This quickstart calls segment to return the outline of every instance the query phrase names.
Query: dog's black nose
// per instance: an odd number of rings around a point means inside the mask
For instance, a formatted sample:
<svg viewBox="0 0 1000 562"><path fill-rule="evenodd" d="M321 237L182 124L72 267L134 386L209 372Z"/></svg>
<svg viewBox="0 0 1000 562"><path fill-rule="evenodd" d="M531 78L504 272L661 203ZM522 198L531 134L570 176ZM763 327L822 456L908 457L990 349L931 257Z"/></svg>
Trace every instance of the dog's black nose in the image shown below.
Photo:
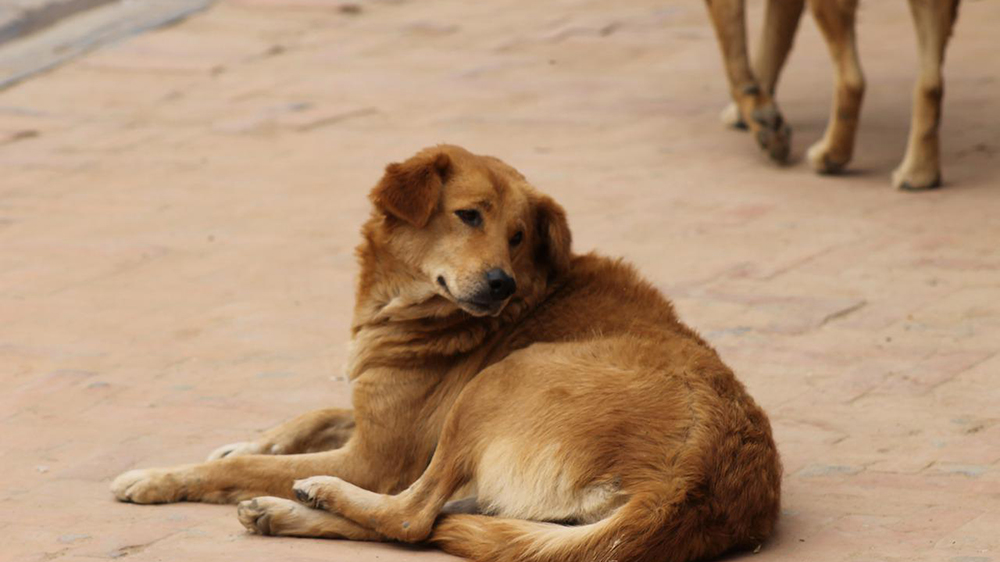
<svg viewBox="0 0 1000 562"><path fill-rule="evenodd" d="M506 299L516 292L516 283L514 279L503 270L499 268L495 268L486 272L486 278L489 288L490 298L494 301L501 301Z"/></svg>

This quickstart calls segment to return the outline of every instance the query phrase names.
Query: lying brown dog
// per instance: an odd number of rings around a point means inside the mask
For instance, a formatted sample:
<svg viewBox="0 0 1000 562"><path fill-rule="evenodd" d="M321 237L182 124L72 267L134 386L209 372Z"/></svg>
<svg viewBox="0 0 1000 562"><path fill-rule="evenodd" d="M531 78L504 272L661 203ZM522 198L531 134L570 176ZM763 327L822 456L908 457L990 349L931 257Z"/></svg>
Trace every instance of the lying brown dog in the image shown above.
<svg viewBox="0 0 1000 562"><path fill-rule="evenodd" d="M776 84L792 43L806 0L768 0L759 51L752 70L748 59L744 9L744 0L706 0L720 43L734 103L723 114L723 120L740 128L749 128L760 146L775 160L784 161L789 154L790 132L774 102ZM909 139L905 157L892 176L892 184L899 189L918 190L939 187L941 180L938 130L940 122L944 83L941 71L946 46L956 19L959 0L909 0L918 39L920 63L920 76L913 95L913 109ZM808 160L819 173L839 172L851 159L865 85L855 39L855 15L859 0L808 0L815 19L828 44L836 75L835 96L825 135L807 151Z"/></svg>
<svg viewBox="0 0 1000 562"><path fill-rule="evenodd" d="M206 463L126 472L113 481L112 491L119 500L140 503L183 501L240 502L239 519L250 531L262 534L436 543L447 552L477 560L530 561L683 561L716 555L732 548L757 546L772 533L779 511L781 469L767 418L705 340L678 321L669 302L627 264L594 255L573 256L564 209L532 187L520 173L495 158L475 155L455 146L437 146L390 167L370 195L375 208L364 227L348 377L353 381L353 409L312 412L276 428L255 441L223 447Z"/></svg>

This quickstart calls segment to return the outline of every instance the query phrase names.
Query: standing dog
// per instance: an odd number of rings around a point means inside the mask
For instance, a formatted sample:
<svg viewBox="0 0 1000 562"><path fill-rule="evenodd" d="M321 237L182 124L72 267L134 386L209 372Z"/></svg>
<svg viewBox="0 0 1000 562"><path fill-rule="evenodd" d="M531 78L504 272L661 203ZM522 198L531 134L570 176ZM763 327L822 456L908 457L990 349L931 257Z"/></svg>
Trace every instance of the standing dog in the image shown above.
<svg viewBox="0 0 1000 562"><path fill-rule="evenodd" d="M748 60L744 8L744 0L706 0L719 40L734 103L723 112L723 120L732 125L750 129L759 144L774 160L783 161L788 157L791 133L773 99L778 78L791 46L806 0L768 0L758 55L752 71ZM892 176L892 185L903 190L920 190L938 187L941 183L939 137L943 83L941 71L946 45L957 17L959 0L909 0L919 44L920 74L913 96L913 109L909 139L905 157ZM845 167L852 157L856 130L865 86L855 39L855 17L858 0L808 0L812 13L827 43L837 73L833 106L824 136L808 150L807 157L814 169L821 173L836 173Z"/></svg>
<svg viewBox="0 0 1000 562"><path fill-rule="evenodd" d="M570 233L562 207L533 188L520 173L495 158L474 155L456 146L439 146L422 151L403 163L391 164L371 194L374 209L364 228L348 375L352 383L354 410L320 410L287 422L254 441L221 447L203 464L125 472L110 487L118 500L139 503L186 501L239 502L238 518L251 532L273 535L432 542L450 553L482 561L685 561L758 545L772 533L779 511L781 468L767 418L707 342L678 321L668 300L620 260L570 253Z"/></svg>

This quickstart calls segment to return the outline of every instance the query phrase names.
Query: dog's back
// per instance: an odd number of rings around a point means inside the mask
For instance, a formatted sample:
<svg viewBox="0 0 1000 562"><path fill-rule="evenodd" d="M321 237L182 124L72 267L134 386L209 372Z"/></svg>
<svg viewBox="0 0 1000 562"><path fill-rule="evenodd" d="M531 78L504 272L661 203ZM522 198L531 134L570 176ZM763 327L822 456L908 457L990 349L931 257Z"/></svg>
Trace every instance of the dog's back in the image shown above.
<svg viewBox="0 0 1000 562"><path fill-rule="evenodd" d="M487 445L476 453L475 485L480 505L493 516L447 515L437 524L430 539L450 552L476 560L688 560L717 554L734 547L757 546L771 534L778 515L781 469L766 417L715 353L700 337L678 321L669 303L630 267L604 257L577 257L563 284L533 313L515 326L496 354L523 347L484 370L465 392L473 397L456 405L457 415L474 410L477 421L465 430ZM570 527L533 522L526 519L568 521L582 524Z"/></svg>

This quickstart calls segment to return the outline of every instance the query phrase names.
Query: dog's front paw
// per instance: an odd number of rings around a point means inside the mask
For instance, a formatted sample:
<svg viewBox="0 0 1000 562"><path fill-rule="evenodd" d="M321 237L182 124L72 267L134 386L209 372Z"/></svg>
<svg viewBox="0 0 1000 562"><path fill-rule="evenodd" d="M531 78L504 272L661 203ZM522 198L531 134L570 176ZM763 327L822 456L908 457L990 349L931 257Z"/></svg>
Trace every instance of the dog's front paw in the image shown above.
<svg viewBox="0 0 1000 562"><path fill-rule="evenodd" d="M756 132L757 142L762 150L775 162L782 163L787 162L790 152L792 131L774 104L754 109L751 115L752 122L749 127Z"/></svg>
<svg viewBox="0 0 1000 562"><path fill-rule="evenodd" d="M922 162L918 165L909 165L905 163L899 166L892 174L892 185L896 188L905 191L923 191L933 189L940 187L942 182L940 169L933 163Z"/></svg>
<svg viewBox="0 0 1000 562"><path fill-rule="evenodd" d="M851 159L850 146L840 150L835 150L828 141L822 139L810 147L807 152L807 158L810 164L817 173L824 174L835 174L841 172Z"/></svg>
<svg viewBox="0 0 1000 562"><path fill-rule="evenodd" d="M730 102L719 114L720 121L728 128L744 131L748 129L748 127L740 112L739 108L734 102Z"/></svg>
<svg viewBox="0 0 1000 562"><path fill-rule="evenodd" d="M250 441L232 443L219 447L211 452L206 461L211 461L227 457L257 454L269 454L260 443Z"/></svg>
<svg viewBox="0 0 1000 562"><path fill-rule="evenodd" d="M328 476L316 476L295 481L293 485L293 491L298 501L311 507L324 510L335 510L333 499L344 483L340 478Z"/></svg>
<svg viewBox="0 0 1000 562"><path fill-rule="evenodd" d="M115 497L120 501L141 504L166 503L182 500L183 492L178 479L170 471L162 469L140 469L126 472L118 476L112 483L110 488Z"/></svg>

